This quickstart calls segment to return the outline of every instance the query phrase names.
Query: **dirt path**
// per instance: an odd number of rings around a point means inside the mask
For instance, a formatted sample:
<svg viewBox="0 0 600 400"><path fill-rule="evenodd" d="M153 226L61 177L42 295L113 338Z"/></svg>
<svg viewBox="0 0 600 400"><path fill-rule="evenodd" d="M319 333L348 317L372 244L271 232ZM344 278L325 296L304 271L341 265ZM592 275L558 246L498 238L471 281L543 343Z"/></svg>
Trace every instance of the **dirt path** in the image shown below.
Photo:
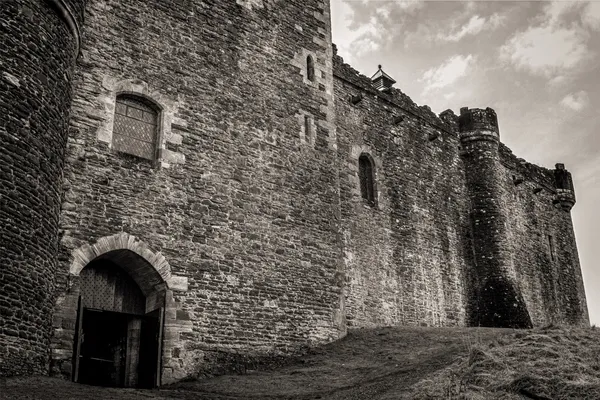
<svg viewBox="0 0 600 400"><path fill-rule="evenodd" d="M165 387L160 390L110 389L87 386L46 378L8 379L0 383L0 399L22 400L26 399L45 400L117 399L130 400L155 399L209 399L220 400L281 399L300 400L317 399L338 400L397 399L404 389L453 362L460 356L467 355L472 344L494 340L507 331L499 329L469 328L392 328L353 330L342 340L314 350L297 363L274 371L256 371L243 375L228 375L198 382L187 382Z"/></svg>

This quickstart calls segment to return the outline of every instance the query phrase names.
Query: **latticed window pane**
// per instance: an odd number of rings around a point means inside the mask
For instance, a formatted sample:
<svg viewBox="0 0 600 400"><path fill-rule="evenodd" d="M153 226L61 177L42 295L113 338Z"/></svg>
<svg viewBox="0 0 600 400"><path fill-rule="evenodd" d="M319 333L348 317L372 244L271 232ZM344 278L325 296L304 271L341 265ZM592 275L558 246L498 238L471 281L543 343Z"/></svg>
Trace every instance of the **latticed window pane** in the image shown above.
<svg viewBox="0 0 600 400"><path fill-rule="evenodd" d="M151 160L155 159L158 114L153 108L141 101L135 98L122 96L117 98L115 113L113 132L113 147L115 150Z"/></svg>
<svg viewBox="0 0 600 400"><path fill-rule="evenodd" d="M373 170L371 162L369 158L365 155L361 155L359 158L359 176L361 192L361 196L366 200L372 205L375 203L374 178L373 175Z"/></svg>

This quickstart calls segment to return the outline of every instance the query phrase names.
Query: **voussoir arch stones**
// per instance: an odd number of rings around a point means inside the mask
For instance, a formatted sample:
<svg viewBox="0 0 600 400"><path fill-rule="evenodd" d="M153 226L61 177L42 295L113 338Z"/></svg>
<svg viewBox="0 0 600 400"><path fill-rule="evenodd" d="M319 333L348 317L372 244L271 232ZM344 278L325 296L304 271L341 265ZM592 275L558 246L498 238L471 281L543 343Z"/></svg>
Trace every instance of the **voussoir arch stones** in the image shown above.
<svg viewBox="0 0 600 400"><path fill-rule="evenodd" d="M126 233L119 233L114 235L100 238L95 244L86 244L72 251L73 257L69 272L72 276L79 276L80 272L92 261L96 259L108 259L114 262L130 274L144 293L146 295L155 290L160 286L166 285L166 288L175 291L188 291L188 281L187 277L176 276L172 274L171 267L163 255L159 252L155 252L145 243L134 236Z"/></svg>

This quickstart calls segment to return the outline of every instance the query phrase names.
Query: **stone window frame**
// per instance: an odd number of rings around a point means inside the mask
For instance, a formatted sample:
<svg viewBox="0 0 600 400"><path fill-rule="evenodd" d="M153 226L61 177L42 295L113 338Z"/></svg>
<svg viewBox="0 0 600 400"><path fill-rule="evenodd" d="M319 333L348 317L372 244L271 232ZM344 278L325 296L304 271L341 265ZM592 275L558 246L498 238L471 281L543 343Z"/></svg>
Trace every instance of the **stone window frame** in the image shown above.
<svg viewBox="0 0 600 400"><path fill-rule="evenodd" d="M363 202L373 208L377 208L378 199L378 195L376 179L376 173L377 169L375 163L371 154L367 152L362 152L358 158L358 166L359 188ZM361 164L363 164L363 159L368 165L368 176L363 176L361 172ZM363 185L365 189L363 192Z"/></svg>
<svg viewBox="0 0 600 400"><path fill-rule="evenodd" d="M304 84L317 88L319 87L319 84L326 85L327 76L326 72L320 64L321 60L317 56L315 52L303 48L299 50L291 61L291 64L299 68L299 72L302 77ZM313 60L314 72L313 79L309 80L307 61L310 56ZM323 76L324 72L326 76Z"/></svg>
<svg viewBox="0 0 600 400"><path fill-rule="evenodd" d="M549 253L551 262L555 262L556 260L556 246L555 239L554 235L547 233L547 235L546 233L548 253Z"/></svg>
<svg viewBox="0 0 600 400"><path fill-rule="evenodd" d="M153 165L157 167L169 168L171 164L185 164L185 157L182 153L167 149L167 142L177 146L182 144L182 135L172 132L172 124L186 127L186 123L176 117L180 102L172 99L159 91L150 87L147 83L139 79L130 79L122 80L112 77L104 77L102 84L102 90L99 100L102 106L99 116L102 122L97 131L97 140L106 144L112 150L114 121L117 97L123 95L138 97L153 104L159 110L158 121L158 129L156 146L157 150L157 155Z"/></svg>
<svg viewBox="0 0 600 400"><path fill-rule="evenodd" d="M299 135L302 144L308 145L314 149L316 143L317 129L317 121L315 117L312 113L302 110L297 114L299 126L300 126ZM308 126L310 132L310 136L306 138L307 125L307 121L310 121L310 126Z"/></svg>
<svg viewBox="0 0 600 400"><path fill-rule="evenodd" d="M155 163L160 159L161 150L159 146L161 142L162 122L161 124L162 116L162 107L151 99L146 96L141 96L136 93L123 92L116 94L115 101L115 115L113 115L113 129L110 148L114 148L114 121L116 117L116 103L118 103L121 97L121 104L123 104L123 100L131 99L140 103L146 106L156 114L156 126L154 134L153 151L153 155L152 159L140 156L141 159L149 160ZM125 151L120 151L121 153L135 155Z"/></svg>
<svg viewBox="0 0 600 400"><path fill-rule="evenodd" d="M360 145L356 144L351 147L349 157L350 178L353 187L352 191L355 198L359 200L364 207L374 211L384 210L389 206L387 196L387 190L385 184L380 178L383 166L381 156L373 149L367 145ZM362 197L359 174L359 159L361 155L367 155L371 161L373 181L374 204L370 204Z"/></svg>
<svg viewBox="0 0 600 400"><path fill-rule="evenodd" d="M316 78L316 74L315 59L313 55L312 54L308 54L306 58L306 73L307 79L311 82L315 82Z"/></svg>

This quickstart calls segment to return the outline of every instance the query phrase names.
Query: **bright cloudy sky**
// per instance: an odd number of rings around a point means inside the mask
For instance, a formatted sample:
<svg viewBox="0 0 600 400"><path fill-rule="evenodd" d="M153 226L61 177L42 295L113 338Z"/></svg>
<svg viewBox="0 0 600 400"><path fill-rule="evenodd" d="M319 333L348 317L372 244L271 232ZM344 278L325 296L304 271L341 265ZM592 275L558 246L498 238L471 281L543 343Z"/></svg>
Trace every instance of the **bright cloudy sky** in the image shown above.
<svg viewBox="0 0 600 400"><path fill-rule="evenodd" d="M359 71L368 76L376 72L378 64L399 83L395 85L420 105L429 105L436 114L449 108L458 114L460 107L492 107L498 113L501 139L517 156L552 169L555 163L562 162L572 172L578 201L572 212L586 289L591 322L600 325L600 269L597 262L600 255L600 155L600 1L520 2L498 1L458 2L442 1L345 0L331 0L334 42L338 47L338 54Z"/></svg>

